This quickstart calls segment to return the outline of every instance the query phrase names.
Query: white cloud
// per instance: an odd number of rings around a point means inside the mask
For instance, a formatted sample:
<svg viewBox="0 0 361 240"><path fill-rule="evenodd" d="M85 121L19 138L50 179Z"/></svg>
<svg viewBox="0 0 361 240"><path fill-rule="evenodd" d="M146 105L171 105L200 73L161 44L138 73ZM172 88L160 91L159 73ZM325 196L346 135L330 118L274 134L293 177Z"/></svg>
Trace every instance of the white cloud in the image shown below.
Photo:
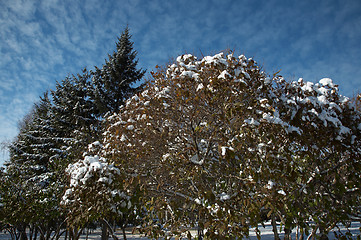
<svg viewBox="0 0 361 240"><path fill-rule="evenodd" d="M35 3L34 1L18 0L12 0L14 1L9 1L5 2L11 10L13 12L18 16L18 18L25 20L32 18L35 11Z"/></svg>
<svg viewBox="0 0 361 240"><path fill-rule="evenodd" d="M141 66L150 70L156 65L166 64L169 59L185 52L211 54L229 47L241 52L265 65L267 71L279 70L287 76L303 77L317 81L319 77L332 77L337 82L341 81L340 86L347 95L361 84L359 78L361 70L359 71L361 50L359 46L361 39L361 32L356 30L361 27L360 5L359 1L333 1L333 5L324 0L316 1L309 0L303 1L208 1L204 0L164 1L156 0L152 1L134 0L105 1L89 0L76 1L66 0L12 0L5 1L0 14L0 94L0 113L5 126L13 130L13 123L22 117L41 93L49 88L54 87L55 81L63 79L66 75L80 72L82 67L103 64L107 54L114 50L116 39L127 24L129 24ZM11 130L10 135L17 131ZM18 102L22 98L27 100Z"/></svg>

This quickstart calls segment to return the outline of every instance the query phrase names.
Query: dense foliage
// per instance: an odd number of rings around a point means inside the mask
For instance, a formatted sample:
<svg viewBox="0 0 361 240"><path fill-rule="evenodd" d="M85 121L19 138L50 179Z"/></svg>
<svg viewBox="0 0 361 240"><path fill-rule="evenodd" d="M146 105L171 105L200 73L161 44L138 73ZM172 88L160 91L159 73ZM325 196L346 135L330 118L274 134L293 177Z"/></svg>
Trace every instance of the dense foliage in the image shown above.
<svg viewBox="0 0 361 240"><path fill-rule="evenodd" d="M136 51L133 51L133 44L130 40L129 28L126 28L116 44L116 50L100 70L96 66L96 71L83 70L81 74L69 76L56 84L56 89L51 91L50 97L47 92L20 123L20 130L18 136L9 147L10 151L10 159L6 164L6 170L2 172L1 193L1 225L11 232L13 238L27 239L26 228L30 228L29 238L39 235L43 239L57 238L64 232L60 230L67 227L69 238L78 239L81 228L88 224L100 220L100 216L105 219L110 216L97 213L96 216L84 214L80 216L71 213L81 209L74 202L70 205L62 201L64 192L69 195L69 189L65 192L66 188L75 186L68 183L72 175L66 171L80 159L86 155L88 145L100 138L102 131L102 122L107 111L115 111L123 101L141 87L131 86L139 82L144 74L144 70L137 70ZM86 196L93 200L92 193L99 196L100 192L87 192ZM74 189L74 193L81 195L81 189ZM105 207L102 204L97 209ZM117 98L112 102L112 97Z"/></svg>
<svg viewBox="0 0 361 240"><path fill-rule="evenodd" d="M64 231L70 239L78 239L82 229L94 223L103 225L102 239L108 239L108 231L116 239L111 223L115 223L122 228L125 237L125 227L129 224L137 224L142 232L152 238L180 236L191 238L190 229L198 228L198 239L239 239L249 236L252 228L260 235L259 226L268 221L272 223L275 239L279 239L280 233L276 225L281 223L284 238L288 240L293 230L299 239L315 237L325 238L332 230L340 238L339 223L347 227L351 221L360 221L361 124L360 99L351 100L338 94L338 86L326 77L315 84L302 80L288 82L280 74L267 75L253 59L222 53L200 59L188 54L179 56L174 63L164 69L158 68L146 85L136 86L145 73L137 68L136 52L130 39L129 29L127 27L118 41L115 51L101 68L71 76L57 83L50 97L45 94L21 123L19 134L10 147L11 157L5 170L1 170L0 199L0 227L6 227L14 239L24 239L39 235L43 239L58 238ZM348 233L342 233L344 238L350 237Z"/></svg>
<svg viewBox="0 0 361 240"><path fill-rule="evenodd" d="M136 175L148 191L149 222L144 222L144 227L154 236L165 234L162 230L169 229L171 233L178 234L190 230L186 226L204 228L208 238L230 238L247 236L250 229L270 218L274 225L277 218L283 223L286 238L292 230L297 228L300 238L305 234L313 236L318 230L323 237L339 223L347 224L352 219L359 219L360 213L360 113L348 99L339 95L337 87L330 79L322 79L317 85L300 79L295 82L287 82L279 75L267 76L252 59L246 59L243 55L237 58L232 55L217 54L198 60L193 55L184 55L177 58L177 62L166 69L153 73L153 80L144 91L128 100L119 113L108 118L109 126L105 134L103 156L120 167L131 182ZM153 225L154 219L158 219L159 225ZM276 239L279 232L274 228Z"/></svg>
<svg viewBox="0 0 361 240"><path fill-rule="evenodd" d="M137 52L133 50L133 44L130 40L130 35L128 27L127 27L122 34L116 45L116 50L113 54L108 56L108 59L102 68L95 67L95 71L92 72L93 78L92 77L91 97L95 104L98 111L97 114L103 115L108 112L118 112L119 108L123 104L125 100L134 94L137 90L141 89L141 86L135 86L136 83L142 78L145 73L145 71L141 69L137 69L138 60L136 58Z"/></svg>

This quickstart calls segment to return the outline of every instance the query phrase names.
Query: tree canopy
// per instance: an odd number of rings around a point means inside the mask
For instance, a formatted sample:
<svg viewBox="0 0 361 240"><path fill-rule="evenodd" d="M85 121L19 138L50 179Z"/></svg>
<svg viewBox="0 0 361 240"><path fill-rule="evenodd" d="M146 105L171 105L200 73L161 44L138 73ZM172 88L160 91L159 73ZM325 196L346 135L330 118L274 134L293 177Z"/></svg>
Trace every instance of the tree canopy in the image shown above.
<svg viewBox="0 0 361 240"><path fill-rule="evenodd" d="M197 226L206 230L209 238L229 238L247 236L250 228L264 222L267 217L280 220L287 230L286 235L297 226L300 232L312 235L318 230L325 235L338 224L359 217L360 185L359 177L360 163L360 113L349 99L339 95L337 86L329 78L322 79L316 84L302 80L288 82L280 75L267 76L254 60L239 56L218 54L198 60L192 55L180 55L175 63L162 70L153 73L153 78L144 91L128 100L118 113L108 118L109 126L104 135L104 156L117 165L132 179L137 175L149 191L150 219L158 219L164 228L171 229L177 234L188 229L184 226ZM152 224L146 225L156 234L161 230Z"/></svg>
<svg viewBox="0 0 361 240"><path fill-rule="evenodd" d="M14 238L27 239L25 229L30 228L29 238L40 233L41 238L48 239L52 236L57 237L61 234L60 229L67 225L70 238L77 239L80 228L85 226L84 221L79 221L75 216L69 217L72 210L69 206L61 202L65 189L68 183L67 169L85 156L88 150L88 145L101 138L103 116L109 111L116 111L126 98L132 95L136 90L141 88L139 82L143 76L145 71L137 69L136 51L134 51L128 27L126 28L116 44L116 49L101 68L95 67L96 71L89 71L85 69L79 74L69 76L56 84L56 88L50 92L50 96L46 93L20 123L20 130L18 136L10 145L10 159L6 164L6 168L1 186L1 209L2 213L0 221L6 225ZM95 219L87 216L88 223ZM138 83L138 87L131 86ZM68 209L62 209L65 205Z"/></svg>
<svg viewBox="0 0 361 240"><path fill-rule="evenodd" d="M27 228L35 237L40 231L41 239L59 238L64 228L71 239L78 239L82 229L93 223L103 224L102 239L107 239L108 231L117 239L110 222L115 222L122 228L125 237L125 227L129 224L140 225L139 230L151 238L178 236L192 237L189 230L198 228L198 239L240 239L248 236L253 228L260 238L259 226L271 221L275 238L280 240L280 231L275 224L281 223L284 239L290 239L291 232L296 231L296 239L316 237L323 239L332 231L337 238L352 238L349 232L343 233L336 230L341 223L347 228L351 221L361 221L360 175L361 169L361 117L359 96L352 100L339 94L338 87L330 78L323 78L317 84L300 79L289 82L278 73L269 75L252 59L226 52L200 58L187 54L177 57L173 63L152 73L147 84L138 84L145 72L137 67L136 52L130 39L129 29L126 28L117 42L116 49L103 66L92 71L85 69L79 74L70 76L57 83L56 89L43 96L21 123L19 134L10 147L11 155L5 171L1 170L0 199L0 223L6 225L14 238L27 239Z"/></svg>

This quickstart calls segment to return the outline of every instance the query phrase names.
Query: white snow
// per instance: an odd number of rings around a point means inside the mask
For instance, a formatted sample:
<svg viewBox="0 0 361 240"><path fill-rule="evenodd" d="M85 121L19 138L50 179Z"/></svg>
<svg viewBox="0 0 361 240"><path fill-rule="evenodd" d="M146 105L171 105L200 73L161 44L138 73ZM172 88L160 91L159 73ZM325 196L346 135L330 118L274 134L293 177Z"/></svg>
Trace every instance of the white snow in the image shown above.
<svg viewBox="0 0 361 240"><path fill-rule="evenodd" d="M259 126L260 124L258 121L253 118L249 118L251 119L245 119L244 122L250 125L252 125Z"/></svg>
<svg viewBox="0 0 361 240"><path fill-rule="evenodd" d="M232 78L232 75L227 72L229 71L225 70L223 71L222 72L218 77L220 79L225 79Z"/></svg>
<svg viewBox="0 0 361 240"><path fill-rule="evenodd" d="M120 141L124 142L125 140L126 142L127 138L123 133L120 139Z"/></svg>
<svg viewBox="0 0 361 240"><path fill-rule="evenodd" d="M244 72L244 69L242 68L236 68L234 71L235 76L238 77L239 77L242 72Z"/></svg>
<svg viewBox="0 0 361 240"><path fill-rule="evenodd" d="M192 71L183 71L180 76L183 77L195 78L194 77L194 76L196 73Z"/></svg>
<svg viewBox="0 0 361 240"><path fill-rule="evenodd" d="M327 100L326 96L322 95L320 96L318 96L317 99L320 103L324 105L329 103Z"/></svg>
<svg viewBox="0 0 361 240"><path fill-rule="evenodd" d="M221 149L221 155L224 156L226 155L226 150L227 152L228 147L222 146Z"/></svg>
<svg viewBox="0 0 361 240"><path fill-rule="evenodd" d="M222 192L219 197L221 201L225 201L230 199L230 196L227 194L223 192Z"/></svg>
<svg viewBox="0 0 361 240"><path fill-rule="evenodd" d="M202 165L204 161L204 159L199 160L199 158L198 154L194 154L196 155L193 155L190 159L191 162L198 165Z"/></svg>
<svg viewBox="0 0 361 240"><path fill-rule="evenodd" d="M323 85L324 86L329 86L331 88L335 87L334 86L332 79L328 78L324 78L320 80L319 79L319 83Z"/></svg>
<svg viewBox="0 0 361 240"><path fill-rule="evenodd" d="M200 85L199 83L196 90L197 92L204 88L204 86L201 82Z"/></svg>
<svg viewBox="0 0 361 240"><path fill-rule="evenodd" d="M208 64L210 65L214 64L215 65L221 64L224 65L228 65L227 60L223 58L223 53L218 53L220 54L217 54L213 56L207 56L202 59L202 63L203 62L208 65Z"/></svg>
<svg viewBox="0 0 361 240"><path fill-rule="evenodd" d="M266 186L267 189L273 189L271 188L275 187L276 183L270 180L269 180L267 185Z"/></svg>
<svg viewBox="0 0 361 240"><path fill-rule="evenodd" d="M308 92L312 92L313 90L313 86L315 85L311 82L307 82L306 84L301 87L301 89ZM303 84L303 81L302 82Z"/></svg>
<svg viewBox="0 0 361 240"><path fill-rule="evenodd" d="M110 184L113 182L113 178L114 174L119 174L120 170L110 164L108 164L105 158L97 156L85 156L83 160L80 160L74 164L70 164L66 170L70 177L70 185L63 195L61 204L66 205L70 204L78 199L73 195L80 189L86 189L88 181L93 181L92 178L96 175L100 177L92 184L100 183L98 184Z"/></svg>

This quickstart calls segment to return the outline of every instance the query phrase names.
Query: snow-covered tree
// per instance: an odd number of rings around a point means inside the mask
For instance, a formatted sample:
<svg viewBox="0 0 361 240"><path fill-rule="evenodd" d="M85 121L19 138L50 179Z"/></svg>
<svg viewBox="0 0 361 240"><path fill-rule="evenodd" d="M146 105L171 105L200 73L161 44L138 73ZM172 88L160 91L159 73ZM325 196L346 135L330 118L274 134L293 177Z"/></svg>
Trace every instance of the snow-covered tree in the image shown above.
<svg viewBox="0 0 361 240"><path fill-rule="evenodd" d="M53 105L53 116L54 128L56 129L55 136L61 141L63 153L61 153L63 158L67 159L68 163L72 163L74 159L79 159L86 150L87 146L97 138L100 130L100 122L95 116L95 106L89 97L90 93L89 86L90 75L86 69L84 69L82 74L74 75L56 84L56 90L52 91ZM66 167L67 163L62 165Z"/></svg>
<svg viewBox="0 0 361 240"><path fill-rule="evenodd" d="M109 127L104 134L105 157L114 161L130 180L137 176L146 187L150 196L148 204L153 211L148 211L151 221L148 227L155 233L160 233L153 223L156 218L176 235L188 229L184 227L197 225L202 229L207 229L206 235L211 238L229 238L248 235L249 228L265 221L263 213L274 221L279 218L285 227L285 237L297 226L299 238L305 234L314 235L318 229L324 235L337 224L358 217L360 213L360 183L359 176L360 162L361 116L349 99L338 94L337 86L329 78L322 79L316 84L302 80L287 83L280 75L267 76L253 60L240 56L218 54L198 60L192 55L179 56L176 62L163 71L153 73L153 82L142 92L128 100L118 113L108 118ZM279 234L275 228L275 238Z"/></svg>
<svg viewBox="0 0 361 240"><path fill-rule="evenodd" d="M133 48L133 42L131 42L131 37L128 26L121 35L116 44L116 51L108 55L108 58L102 68L95 67L95 71L92 71L92 94L91 98L94 100L97 107L98 113L101 116L108 112L118 112L119 108L124 102L128 98L134 94L140 88L136 86L143 76L145 71L141 69L137 69L138 60L136 59L137 53Z"/></svg>
<svg viewBox="0 0 361 240"><path fill-rule="evenodd" d="M32 110L24 118L19 124L20 128L20 132L15 141L10 146L11 162L14 164L18 163L21 164L28 164L27 166L23 166L25 171L38 172L46 171L49 163L49 159L53 153L53 145L50 138L52 130L50 124L50 113L51 103L46 92L43 97L41 97L39 102L35 104Z"/></svg>
<svg viewBox="0 0 361 240"><path fill-rule="evenodd" d="M308 216L316 223L312 231L320 230L322 235L326 235L339 222L345 223L351 219L360 217L359 201L360 187L360 182L358 174L361 166L360 161L360 143L361 117L353 102L349 99L338 94L338 89L331 79L325 78L314 84L300 79L296 82L287 83L281 77L277 80L279 87L274 91L275 95L270 100L277 116L273 113L273 118L278 117L284 122L292 124L291 130L296 133L287 138L289 153L284 157L291 156L288 161L288 169L292 169L296 178L291 178L285 183L278 184L278 180L273 181L274 186L290 185L294 184L290 191L286 191L287 203L284 208L284 220L288 226L300 222L302 226Z"/></svg>
<svg viewBox="0 0 361 240"><path fill-rule="evenodd" d="M135 210L132 204L132 198L123 187L123 181L121 173L119 169L105 159L96 155L89 155L74 163L69 165L66 171L70 178L70 184L65 193L62 199L62 205L67 213L67 221L70 227L74 229L81 228L87 224L93 222L101 222L106 225L109 231L114 235L113 231L108 222L109 220L116 221L126 218ZM95 142L89 145L90 153L95 151L92 149L101 147L99 142ZM122 228L125 236L125 225L122 226ZM80 235L75 234L74 240Z"/></svg>
<svg viewBox="0 0 361 240"><path fill-rule="evenodd" d="M109 58L101 68L97 68L88 75L78 76L78 80L86 79L80 86L87 86L84 92L86 97L79 93L79 84L75 80L75 85L69 82L63 82L59 87L59 97L54 96L54 103L60 102L58 109L58 115L61 120L59 125L65 125L66 133L74 132L74 135L69 136L70 144L68 145L72 154L70 159L81 159L86 149L87 145L99 138L98 135L101 129L101 120L104 114L110 111L113 112L118 110L120 105L124 103L125 99L134 94L140 87L133 86L143 77L145 71L136 69L138 61L136 58L137 52L133 50L133 44L130 40L129 28L126 28L119 39L115 49L117 50L107 57ZM77 105L73 100L70 100L72 95L80 97L83 102ZM75 106L70 115L67 115L68 110L63 105L70 107ZM75 119L73 115L80 115L82 118ZM87 77L91 77L91 81L87 82ZM75 155L74 151L81 150ZM72 129L66 128L68 126L74 127ZM71 93L76 89L77 93ZM89 114L84 116L83 112ZM91 131L84 131L85 128ZM67 163L74 163L73 160ZM105 221L107 216L103 216ZM82 113L78 112L78 108ZM103 227L103 231L107 230ZM87 135L87 138L82 137Z"/></svg>
<svg viewBox="0 0 361 240"><path fill-rule="evenodd" d="M145 71L136 69L137 64L136 53L133 49L133 44L130 40L129 30L127 27L117 42L116 51L109 58L103 67L90 73L85 68L81 74L69 76L64 80L57 83L55 90L51 91L50 100L47 94L36 104L33 109L20 124L20 131L17 137L10 147L10 160L6 165L5 180L2 188L9 192L2 193L3 210L10 214L3 214L8 217L3 222L18 224L17 228L22 233L27 226L34 226L36 231L40 231L42 237L47 238L56 225L60 226L62 219L62 214L59 207L59 202L67 182L65 170L83 158L89 144L100 138L101 123L105 113L109 111L116 111L126 98L135 93L140 88L133 85L143 77ZM80 224L80 222L68 217L68 223ZM124 225L130 215L123 219L117 214L117 220L123 220ZM98 217L90 214L87 218L94 219ZM104 219L109 216L101 214Z"/></svg>
<svg viewBox="0 0 361 240"><path fill-rule="evenodd" d="M34 104L32 111L26 116L20 125L20 132L15 140L10 146L10 161L6 163L6 172L3 179L3 206L6 213L4 217L5 222L16 226L21 233L24 234L24 229L28 227L39 232L41 236L45 238L51 234L61 223L61 214L58 209L59 199L58 197L62 190L58 182L58 174L56 170L56 164L52 159L59 153L52 135L53 129L51 123L51 104L46 92L38 103Z"/></svg>

